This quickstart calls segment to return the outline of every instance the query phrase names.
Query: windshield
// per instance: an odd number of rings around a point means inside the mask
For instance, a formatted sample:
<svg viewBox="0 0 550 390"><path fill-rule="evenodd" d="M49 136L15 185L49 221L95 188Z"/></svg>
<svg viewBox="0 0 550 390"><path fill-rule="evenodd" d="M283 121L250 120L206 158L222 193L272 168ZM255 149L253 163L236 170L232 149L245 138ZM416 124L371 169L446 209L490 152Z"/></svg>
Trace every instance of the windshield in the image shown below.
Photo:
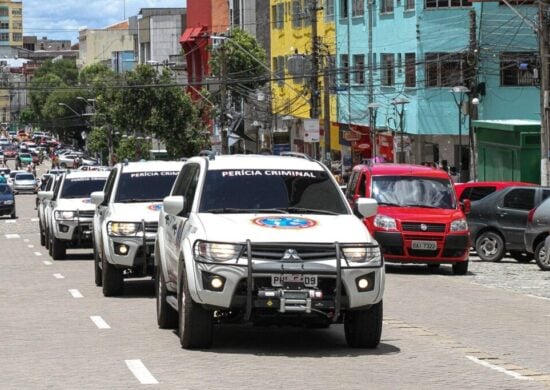
<svg viewBox="0 0 550 390"><path fill-rule="evenodd" d="M406 207L418 207L435 208L452 209L456 208L453 188L451 180L425 177L399 176L375 176L373 179L372 190L373 198L377 201L379 205L386 205Z"/></svg>
<svg viewBox="0 0 550 390"><path fill-rule="evenodd" d="M207 172L200 207L201 212L254 212L308 213L347 214L348 210L341 196L341 191L332 181L328 173L324 171L280 170L217 170Z"/></svg>
<svg viewBox="0 0 550 390"><path fill-rule="evenodd" d="M162 171L158 172L142 172L124 173L120 176L117 193L116 192L115 202L124 202L128 203L135 202L162 201L164 197L168 196L179 171Z"/></svg>
<svg viewBox="0 0 550 390"><path fill-rule="evenodd" d="M34 176L31 174L17 174L15 177L16 180L35 180Z"/></svg>
<svg viewBox="0 0 550 390"><path fill-rule="evenodd" d="M60 198L86 198L90 197L91 192L97 191L101 191L103 189L106 179L107 178L85 177L77 178L65 179L61 192Z"/></svg>
<svg viewBox="0 0 550 390"><path fill-rule="evenodd" d="M4 184L0 184L0 194L2 195L11 194L11 191L8 185Z"/></svg>

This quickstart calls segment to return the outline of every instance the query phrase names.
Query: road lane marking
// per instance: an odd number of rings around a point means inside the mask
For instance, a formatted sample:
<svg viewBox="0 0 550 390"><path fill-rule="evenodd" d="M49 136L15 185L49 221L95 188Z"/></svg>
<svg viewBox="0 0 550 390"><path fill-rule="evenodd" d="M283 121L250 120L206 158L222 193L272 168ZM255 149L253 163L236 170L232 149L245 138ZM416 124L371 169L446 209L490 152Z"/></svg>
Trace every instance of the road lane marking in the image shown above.
<svg viewBox="0 0 550 390"><path fill-rule="evenodd" d="M467 358L473 362L496 371L503 373L512 377L519 380L532 380L534 379L517 373L515 372L496 365L490 363L472 356L467 355L466 358Z"/></svg>
<svg viewBox="0 0 550 390"><path fill-rule="evenodd" d="M11 224L16 223L16 220L6 220L5 223L8 224L13 223Z"/></svg>
<svg viewBox="0 0 550 390"><path fill-rule="evenodd" d="M142 384L157 384L159 383L144 365L141 360L137 359L138 360L125 360L126 365L133 374L138 380Z"/></svg>
<svg viewBox="0 0 550 390"><path fill-rule="evenodd" d="M24 239L23 241L26 243L30 242L29 241L29 239Z"/></svg>
<svg viewBox="0 0 550 390"><path fill-rule="evenodd" d="M31 218L31 221L34 222L38 222L39 220L39 218Z"/></svg>
<svg viewBox="0 0 550 390"><path fill-rule="evenodd" d="M29 243L28 248L34 248L34 245L30 244Z"/></svg>
<svg viewBox="0 0 550 390"><path fill-rule="evenodd" d="M35 256L42 256L42 253L38 252L34 252Z"/></svg>
<svg viewBox="0 0 550 390"><path fill-rule="evenodd" d="M43 264L48 265L52 265L52 262L45 260L47 261L43 261Z"/></svg>
<svg viewBox="0 0 550 390"><path fill-rule="evenodd" d="M59 273L56 273L52 275L57 279L64 279L64 276L63 275Z"/></svg>
<svg viewBox="0 0 550 390"><path fill-rule="evenodd" d="M109 329L111 328L101 316L90 316L91 319L94 323L99 329Z"/></svg>
<svg viewBox="0 0 550 390"><path fill-rule="evenodd" d="M72 298L83 298L83 295L76 289L68 289L69 293L74 297Z"/></svg>
<svg viewBox="0 0 550 390"><path fill-rule="evenodd" d="M21 238L19 234L7 234L5 235L6 239L17 239Z"/></svg>
<svg viewBox="0 0 550 390"><path fill-rule="evenodd" d="M550 298L546 297L537 296L535 295L527 294L528 297L530 297L542 300L549 300L550 302Z"/></svg>

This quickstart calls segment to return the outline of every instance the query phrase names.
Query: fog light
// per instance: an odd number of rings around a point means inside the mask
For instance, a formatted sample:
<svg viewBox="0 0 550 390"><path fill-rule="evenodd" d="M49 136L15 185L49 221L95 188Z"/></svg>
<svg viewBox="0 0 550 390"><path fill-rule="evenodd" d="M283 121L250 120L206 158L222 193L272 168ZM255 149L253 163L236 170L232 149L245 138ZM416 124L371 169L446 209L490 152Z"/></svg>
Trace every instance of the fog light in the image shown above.
<svg viewBox="0 0 550 390"><path fill-rule="evenodd" d="M212 287L212 288L217 290L222 288L223 286L223 280L220 278L216 276L217 277L213 277L210 282Z"/></svg>
<svg viewBox="0 0 550 390"><path fill-rule="evenodd" d="M120 245L119 249L119 253L123 255L126 255L128 252L128 246L124 245Z"/></svg>
<svg viewBox="0 0 550 390"><path fill-rule="evenodd" d="M60 231L64 233L67 233L69 229L69 226L65 225L59 225Z"/></svg>
<svg viewBox="0 0 550 390"><path fill-rule="evenodd" d="M358 280L358 287L363 290L368 288L369 282L367 279L363 278Z"/></svg>

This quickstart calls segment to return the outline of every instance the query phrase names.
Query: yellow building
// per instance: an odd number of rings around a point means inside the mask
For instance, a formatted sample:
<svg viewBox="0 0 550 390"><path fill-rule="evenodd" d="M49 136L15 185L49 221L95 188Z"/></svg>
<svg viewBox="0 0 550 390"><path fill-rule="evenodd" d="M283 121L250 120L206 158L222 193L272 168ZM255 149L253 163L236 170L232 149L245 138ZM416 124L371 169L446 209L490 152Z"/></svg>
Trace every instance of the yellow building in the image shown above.
<svg viewBox="0 0 550 390"><path fill-rule="evenodd" d="M336 95L330 93L331 87L335 86L335 77L336 29L334 19L334 0L270 0L270 21L272 80L271 84L272 102L272 112L275 119L273 146L274 152L289 150L306 153L316 158L325 160L326 154L324 131L328 124L337 119L336 112ZM311 138L304 126L308 120L316 116L312 109L311 95L314 90L319 92L316 104L321 132L318 142L309 142ZM330 141L333 152L331 158L338 158L339 149L338 130L337 125L330 125L331 129ZM314 34L315 24L317 31L317 40L315 45ZM327 93L330 99L324 99Z"/></svg>
<svg viewBox="0 0 550 390"><path fill-rule="evenodd" d="M134 52L135 46L135 42L134 37L129 29L129 24L126 20L101 29L81 29L79 32L79 59L76 64L80 67L84 67L93 64L102 63L110 67L114 53L129 52Z"/></svg>
<svg viewBox="0 0 550 390"><path fill-rule="evenodd" d="M21 1L0 0L0 46L19 47L23 47L23 26L22 13L23 5Z"/></svg>

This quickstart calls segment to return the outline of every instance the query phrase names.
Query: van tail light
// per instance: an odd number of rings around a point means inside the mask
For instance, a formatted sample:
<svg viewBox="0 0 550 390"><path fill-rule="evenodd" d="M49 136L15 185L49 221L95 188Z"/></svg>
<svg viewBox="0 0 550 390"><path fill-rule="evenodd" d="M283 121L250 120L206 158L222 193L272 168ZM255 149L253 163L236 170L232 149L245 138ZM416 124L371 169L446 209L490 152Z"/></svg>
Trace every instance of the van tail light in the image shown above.
<svg viewBox="0 0 550 390"><path fill-rule="evenodd" d="M528 223L532 223L534 218L534 214L536 209L534 208L530 210L528 214L528 218L527 219Z"/></svg>

